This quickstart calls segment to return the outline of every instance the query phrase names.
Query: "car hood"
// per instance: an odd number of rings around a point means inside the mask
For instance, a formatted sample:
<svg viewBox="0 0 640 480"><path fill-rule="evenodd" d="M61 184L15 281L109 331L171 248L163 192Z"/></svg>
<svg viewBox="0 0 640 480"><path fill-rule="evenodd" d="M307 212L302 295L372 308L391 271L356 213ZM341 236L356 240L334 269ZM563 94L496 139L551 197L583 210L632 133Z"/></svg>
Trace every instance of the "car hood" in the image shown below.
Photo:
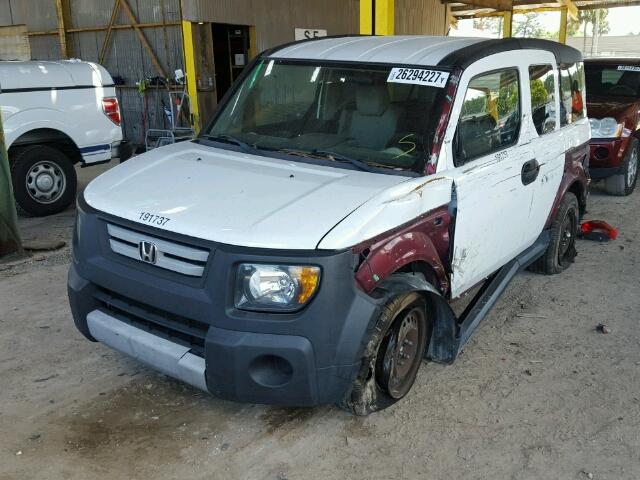
<svg viewBox="0 0 640 480"><path fill-rule="evenodd" d="M637 113L638 107L640 104L640 99L632 98L624 98L620 97L616 98L595 96L591 97L588 97L587 106L588 114L590 118L599 118L612 117L620 122L624 121L627 116Z"/></svg>
<svg viewBox="0 0 640 480"><path fill-rule="evenodd" d="M155 227L190 236L227 244L274 249L315 249L324 235L343 219L377 193L405 181L408 177L372 173L271 158L225 150L190 142L159 148L134 158L108 171L91 182L84 192L85 201L91 207L109 214L143 224L144 212L171 219L161 226L151 223Z"/></svg>

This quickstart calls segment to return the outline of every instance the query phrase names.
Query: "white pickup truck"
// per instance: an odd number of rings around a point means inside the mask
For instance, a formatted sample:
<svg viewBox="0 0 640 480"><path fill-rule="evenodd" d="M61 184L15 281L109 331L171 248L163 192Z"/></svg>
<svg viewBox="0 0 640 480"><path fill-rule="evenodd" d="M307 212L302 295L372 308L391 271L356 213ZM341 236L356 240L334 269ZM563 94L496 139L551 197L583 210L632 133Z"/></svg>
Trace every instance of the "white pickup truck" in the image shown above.
<svg viewBox="0 0 640 480"><path fill-rule="evenodd" d="M94 165L120 156L122 137L120 111L112 78L101 65L75 60L63 61L0 61L0 104L16 202L24 213L35 216L48 215L62 211L74 201L77 181L74 165L79 163L83 166Z"/></svg>

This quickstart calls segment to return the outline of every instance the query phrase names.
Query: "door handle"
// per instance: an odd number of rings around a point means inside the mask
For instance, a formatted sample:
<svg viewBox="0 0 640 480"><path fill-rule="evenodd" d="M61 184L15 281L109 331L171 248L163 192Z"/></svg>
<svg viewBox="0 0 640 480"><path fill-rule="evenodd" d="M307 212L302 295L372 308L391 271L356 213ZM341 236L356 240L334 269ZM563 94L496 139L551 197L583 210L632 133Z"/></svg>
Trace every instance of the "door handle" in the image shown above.
<svg viewBox="0 0 640 480"><path fill-rule="evenodd" d="M539 173L540 169L540 165L536 159L532 159L524 163L522 167L521 174L521 178L523 185L527 185L535 181Z"/></svg>

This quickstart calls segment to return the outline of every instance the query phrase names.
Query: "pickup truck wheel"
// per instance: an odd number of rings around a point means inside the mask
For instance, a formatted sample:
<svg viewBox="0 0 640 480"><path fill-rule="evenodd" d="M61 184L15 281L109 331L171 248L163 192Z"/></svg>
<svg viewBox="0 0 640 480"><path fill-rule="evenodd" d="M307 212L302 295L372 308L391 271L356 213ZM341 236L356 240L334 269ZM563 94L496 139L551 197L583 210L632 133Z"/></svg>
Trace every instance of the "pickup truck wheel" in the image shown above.
<svg viewBox="0 0 640 480"><path fill-rule="evenodd" d="M31 216L42 216L49 215L63 211L73 202L76 193L77 181L75 169L66 155L56 148L45 145L32 145L18 150L10 157L12 180L16 202L21 212Z"/></svg>
<svg viewBox="0 0 640 480"><path fill-rule="evenodd" d="M633 138L629 147L623 165L623 172L605 179L605 189L610 195L619 196L626 196L632 193L635 188L637 181L639 154L639 144L638 139Z"/></svg>
<svg viewBox="0 0 640 480"><path fill-rule="evenodd" d="M575 246L579 224L579 206L576 196L571 192L567 192L563 198L550 229L550 243L542 256L535 261L529 268L532 271L549 275L559 273L565 270L574 260L577 254Z"/></svg>
<svg viewBox="0 0 640 480"><path fill-rule="evenodd" d="M397 402L407 394L413 385L433 328L433 323L429 316L426 301L421 294L413 292L393 298L385 305L369 336L365 349L360 370L347 397L340 405L344 409L356 415L364 415L384 409Z"/></svg>

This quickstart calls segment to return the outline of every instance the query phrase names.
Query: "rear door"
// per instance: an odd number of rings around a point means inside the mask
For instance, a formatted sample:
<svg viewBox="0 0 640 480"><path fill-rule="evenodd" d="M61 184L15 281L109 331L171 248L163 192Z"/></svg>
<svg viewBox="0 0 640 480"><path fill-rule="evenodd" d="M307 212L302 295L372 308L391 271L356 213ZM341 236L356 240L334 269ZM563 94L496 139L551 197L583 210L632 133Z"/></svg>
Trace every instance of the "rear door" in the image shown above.
<svg viewBox="0 0 640 480"><path fill-rule="evenodd" d="M530 130L532 134L531 144L539 171L537 177L533 179L531 184L534 190L528 228L530 238L536 238L542 233L562 179L565 160L565 149L563 133L560 129L560 120L559 116L560 108L558 88L558 70L555 64L555 56L548 52L533 52L530 59L531 63L527 70L532 113Z"/></svg>
<svg viewBox="0 0 640 480"><path fill-rule="evenodd" d="M455 186L456 215L452 257L452 297L458 296L490 275L527 248L533 242L528 224L534 188L522 183L523 168L535 158L530 145L530 133L527 128L528 98L522 92L527 83L523 78L521 53L509 52L489 57L473 64L463 75L454 108L454 115L459 112L457 119L452 118L449 129L454 128L451 152L454 163L452 173Z"/></svg>

